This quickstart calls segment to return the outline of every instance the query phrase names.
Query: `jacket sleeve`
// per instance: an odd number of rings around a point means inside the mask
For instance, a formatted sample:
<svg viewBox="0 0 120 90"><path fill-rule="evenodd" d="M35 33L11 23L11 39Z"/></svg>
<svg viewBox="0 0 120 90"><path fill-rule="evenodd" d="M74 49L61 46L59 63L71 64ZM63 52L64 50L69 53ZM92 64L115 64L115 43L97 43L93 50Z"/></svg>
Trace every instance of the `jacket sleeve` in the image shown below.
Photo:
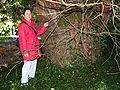
<svg viewBox="0 0 120 90"><path fill-rule="evenodd" d="M20 48L23 55L26 53L27 53L29 52L24 50L27 50L26 38L25 31L26 27L22 24L18 27L19 33L19 38Z"/></svg>
<svg viewBox="0 0 120 90"><path fill-rule="evenodd" d="M37 28L35 24L34 25L37 32L37 36L39 36L44 33L47 29L44 25L40 28Z"/></svg>
<svg viewBox="0 0 120 90"><path fill-rule="evenodd" d="M44 25L42 27L37 29L37 36L38 36L44 33L47 29Z"/></svg>

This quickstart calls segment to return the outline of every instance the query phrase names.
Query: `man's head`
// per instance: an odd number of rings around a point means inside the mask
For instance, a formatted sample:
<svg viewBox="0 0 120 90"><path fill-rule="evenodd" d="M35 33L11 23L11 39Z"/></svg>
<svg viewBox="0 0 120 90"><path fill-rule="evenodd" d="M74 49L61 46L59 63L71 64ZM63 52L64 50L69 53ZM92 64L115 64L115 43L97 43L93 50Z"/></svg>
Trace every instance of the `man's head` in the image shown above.
<svg viewBox="0 0 120 90"><path fill-rule="evenodd" d="M23 16L26 20L30 21L31 19L31 10L29 8L25 8L23 12Z"/></svg>

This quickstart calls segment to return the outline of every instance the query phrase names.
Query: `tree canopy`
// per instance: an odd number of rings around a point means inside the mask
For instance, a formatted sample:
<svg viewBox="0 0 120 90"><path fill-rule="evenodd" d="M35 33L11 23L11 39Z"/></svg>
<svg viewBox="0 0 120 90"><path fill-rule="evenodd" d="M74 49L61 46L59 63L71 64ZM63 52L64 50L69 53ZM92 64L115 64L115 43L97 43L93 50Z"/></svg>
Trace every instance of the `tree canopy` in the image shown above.
<svg viewBox="0 0 120 90"><path fill-rule="evenodd" d="M16 22L17 20L21 20L22 14L22 12L25 7L29 7L29 8L33 9L36 3L36 0L1 0L0 5L0 11L1 17L0 18L3 23L5 20L12 19L13 22Z"/></svg>

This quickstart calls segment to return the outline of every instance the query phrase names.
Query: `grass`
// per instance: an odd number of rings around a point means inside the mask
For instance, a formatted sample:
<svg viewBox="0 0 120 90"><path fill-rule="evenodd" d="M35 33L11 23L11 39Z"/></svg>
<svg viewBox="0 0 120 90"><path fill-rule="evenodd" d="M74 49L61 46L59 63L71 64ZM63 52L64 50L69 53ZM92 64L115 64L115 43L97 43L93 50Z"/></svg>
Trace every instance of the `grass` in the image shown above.
<svg viewBox="0 0 120 90"><path fill-rule="evenodd" d="M1 70L0 77L0 90L41 90L46 89L44 90L49 90L52 88L54 88L56 90L120 90L120 78L119 74L115 75L108 75L105 73L110 72L115 72L116 70L114 67L110 66L111 62L109 64L109 62L103 65L103 66L98 62L92 63L91 62L89 66L88 63L86 63L79 65L76 64L71 67L60 67L60 66L49 61L45 58L40 59L42 60L38 60L38 63L36 73L36 78L33 80L31 80L31 84L29 84L29 86L22 87L20 86L21 72L22 64L19 65L15 68L12 71L9 75L8 78L5 78L10 69L13 65L7 68L3 67L0 70Z"/></svg>

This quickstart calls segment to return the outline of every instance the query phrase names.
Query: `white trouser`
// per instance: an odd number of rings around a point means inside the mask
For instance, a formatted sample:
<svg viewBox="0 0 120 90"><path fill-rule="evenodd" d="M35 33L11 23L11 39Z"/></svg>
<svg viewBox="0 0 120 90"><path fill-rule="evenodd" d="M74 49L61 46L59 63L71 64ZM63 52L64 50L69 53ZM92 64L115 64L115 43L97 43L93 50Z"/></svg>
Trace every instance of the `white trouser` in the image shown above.
<svg viewBox="0 0 120 90"><path fill-rule="evenodd" d="M22 68L22 74L21 83L27 83L28 82L28 78L34 78L35 76L36 67L37 63L37 59L36 59L32 61L24 61L24 64Z"/></svg>

